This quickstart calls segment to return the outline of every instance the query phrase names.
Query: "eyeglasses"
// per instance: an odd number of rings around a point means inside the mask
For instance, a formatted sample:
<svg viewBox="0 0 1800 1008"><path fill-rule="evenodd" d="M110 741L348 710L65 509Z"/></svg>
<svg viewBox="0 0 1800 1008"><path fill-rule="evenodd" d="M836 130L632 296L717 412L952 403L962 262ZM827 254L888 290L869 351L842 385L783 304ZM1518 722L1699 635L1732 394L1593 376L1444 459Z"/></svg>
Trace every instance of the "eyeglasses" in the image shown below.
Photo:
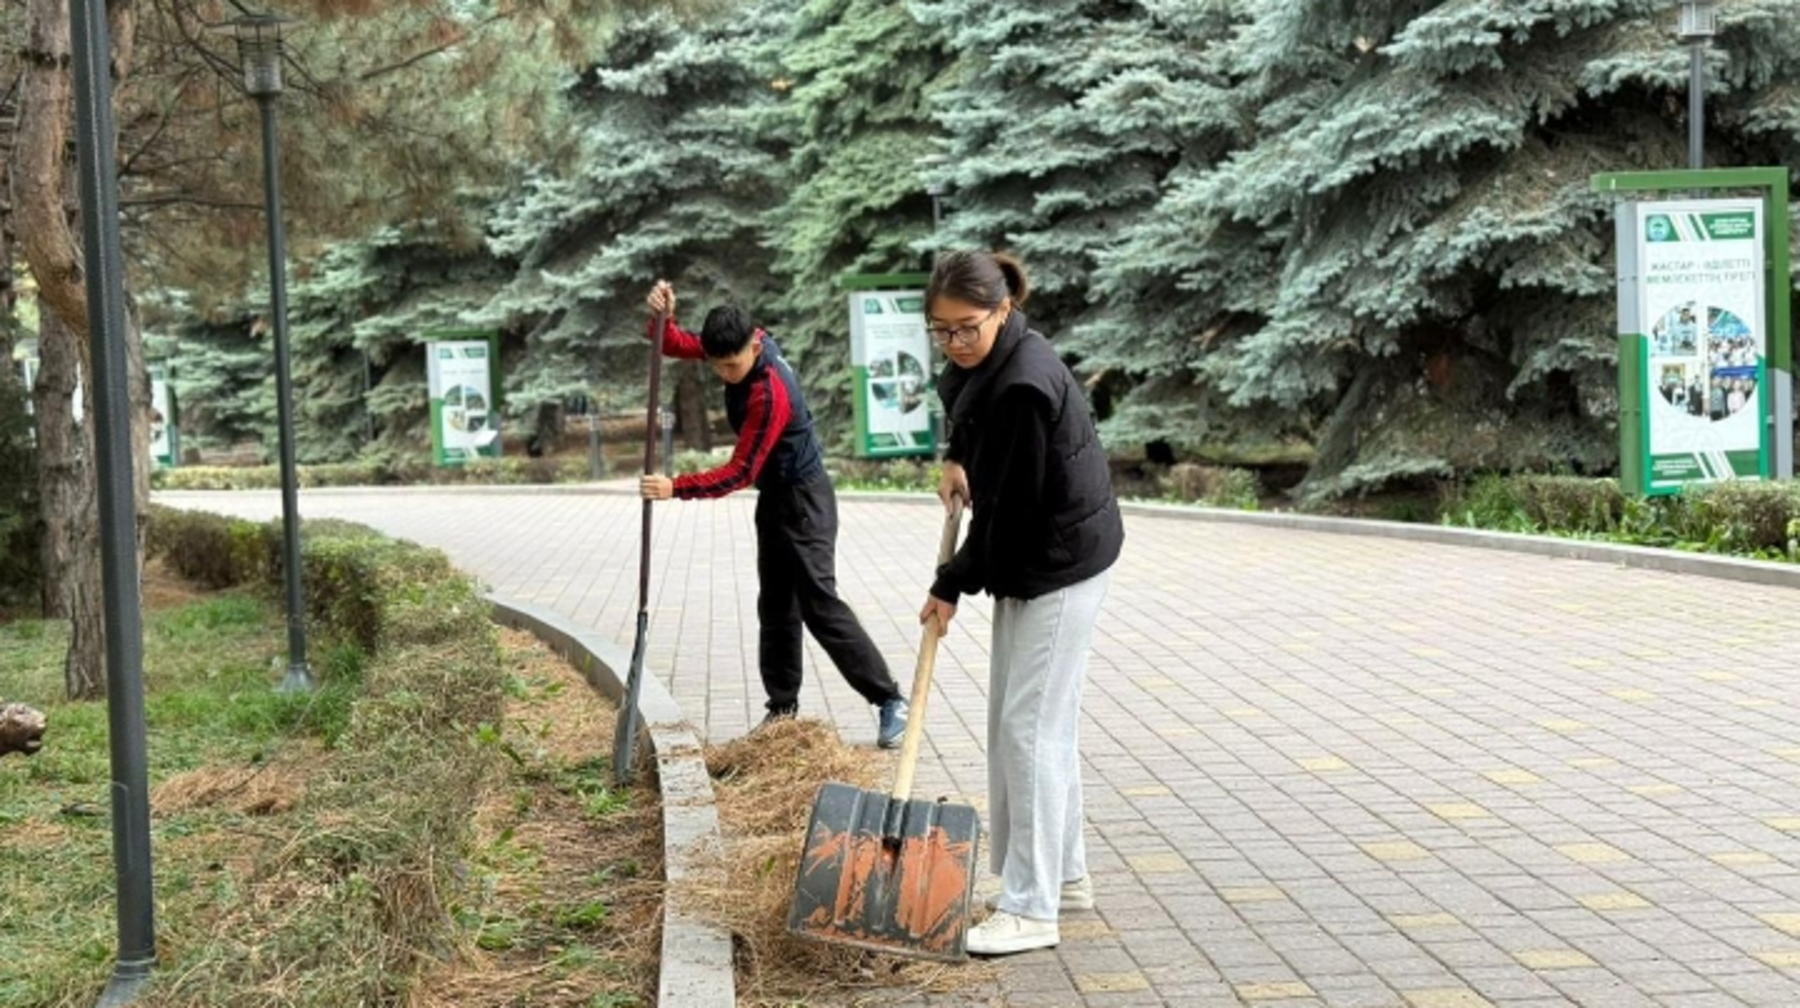
<svg viewBox="0 0 1800 1008"><path fill-rule="evenodd" d="M927 332L935 345L942 347L952 344L963 346L972 345L979 339L981 328L999 312L998 306L975 324L950 327L927 326Z"/></svg>

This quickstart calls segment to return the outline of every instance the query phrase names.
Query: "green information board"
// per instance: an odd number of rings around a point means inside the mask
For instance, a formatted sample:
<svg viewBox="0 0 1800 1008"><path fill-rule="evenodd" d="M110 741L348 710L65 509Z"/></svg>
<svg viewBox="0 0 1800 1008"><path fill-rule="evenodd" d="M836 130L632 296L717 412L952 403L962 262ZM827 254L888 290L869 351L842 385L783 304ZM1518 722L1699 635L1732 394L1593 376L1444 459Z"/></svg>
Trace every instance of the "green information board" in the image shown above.
<svg viewBox="0 0 1800 1008"><path fill-rule="evenodd" d="M932 348L926 329L922 276L897 275L893 276L845 278L845 286L875 285L852 290L847 296L850 323L854 418L856 425L856 455L868 458L934 455L937 445L936 401ZM911 280L919 286L899 286Z"/></svg>
<svg viewBox="0 0 1800 1008"><path fill-rule="evenodd" d="M1789 478L1792 472L1792 352L1787 289L1786 171L1781 168L1601 175L1594 180L1596 191L1633 190L1656 195L1678 190L1765 189L1764 196L1634 200L1620 203L1616 213L1617 253L1621 480L1627 492L1640 495L1671 494L1690 484L1739 479Z"/></svg>
<svg viewBox="0 0 1800 1008"><path fill-rule="evenodd" d="M180 453L180 441L178 425L178 404L175 391L163 366L150 366L152 410L150 428L150 450L154 466L161 469L172 468L178 464Z"/></svg>
<svg viewBox="0 0 1800 1008"><path fill-rule="evenodd" d="M483 332L437 332L426 335L431 430L434 462L440 466L460 466L474 459L500 456L500 382L497 335Z"/></svg>

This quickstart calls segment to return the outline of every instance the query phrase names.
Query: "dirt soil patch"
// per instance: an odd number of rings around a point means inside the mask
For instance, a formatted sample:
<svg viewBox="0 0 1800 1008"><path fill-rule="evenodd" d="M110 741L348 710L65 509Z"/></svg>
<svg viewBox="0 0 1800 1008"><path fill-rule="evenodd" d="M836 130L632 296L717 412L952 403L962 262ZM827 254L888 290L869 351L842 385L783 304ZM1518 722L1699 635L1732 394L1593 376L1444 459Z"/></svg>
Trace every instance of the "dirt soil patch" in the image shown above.
<svg viewBox="0 0 1800 1008"><path fill-rule="evenodd" d="M415 1008L498 1008L525 1005L576 1008L654 1004L662 902L661 819L653 783L641 783L623 793L613 790L610 765L598 755L611 752L615 711L568 664L528 634L507 630L502 633L510 679L505 724L498 741L508 758L508 772L479 806L469 901L458 913L471 937L454 961L429 971L409 1002Z"/></svg>

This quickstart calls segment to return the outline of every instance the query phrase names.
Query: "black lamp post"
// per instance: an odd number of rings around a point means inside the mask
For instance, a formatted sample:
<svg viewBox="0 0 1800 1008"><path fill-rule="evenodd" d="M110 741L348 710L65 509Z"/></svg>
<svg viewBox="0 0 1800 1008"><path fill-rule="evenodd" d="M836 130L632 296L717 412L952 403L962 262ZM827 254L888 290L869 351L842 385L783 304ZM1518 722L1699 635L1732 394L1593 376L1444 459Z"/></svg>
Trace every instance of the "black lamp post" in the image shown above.
<svg viewBox="0 0 1800 1008"><path fill-rule="evenodd" d="M1680 0L1678 38L1690 46L1691 56L1689 91L1689 160L1691 169L1700 170L1704 168L1705 84L1705 47L1715 33L1713 3L1709 0Z"/></svg>
<svg viewBox="0 0 1800 1008"><path fill-rule="evenodd" d="M941 244L939 237L942 218L942 199L948 188L936 174L936 170L948 162L949 158L940 152L916 158L915 164L918 168L926 192L930 198L932 210L932 258L934 266Z"/></svg>
<svg viewBox="0 0 1800 1008"><path fill-rule="evenodd" d="M932 211L931 262L935 270L941 247L942 201L948 187L937 174L938 169L949 162L948 156L941 153L932 153L920 157L915 160L924 188L930 198ZM942 409L934 403L931 413L932 431L936 457L940 460L944 457L947 447L945 424ZM932 347L933 358L938 358L942 352ZM941 366L941 360L934 359L933 366L934 370Z"/></svg>
<svg viewBox="0 0 1800 1008"><path fill-rule="evenodd" d="M241 16L225 25L238 41L245 92L258 102L261 119L271 294L271 312L276 351L276 371L289 655L287 673L277 689L281 692L308 692L316 686L308 665L301 574L290 356L285 279L285 245L281 207L275 101L283 90L281 69L284 51L282 33L293 20L267 13Z"/></svg>
<svg viewBox="0 0 1800 1008"><path fill-rule="evenodd" d="M112 110L111 43L102 0L75 0L69 7L77 165L89 330L101 564L111 782L111 817L116 881L117 956L111 976L96 1005L105 1008L134 1004L156 963L155 917L144 704L141 607L139 597L128 364L125 348L124 260L120 242L115 129Z"/></svg>

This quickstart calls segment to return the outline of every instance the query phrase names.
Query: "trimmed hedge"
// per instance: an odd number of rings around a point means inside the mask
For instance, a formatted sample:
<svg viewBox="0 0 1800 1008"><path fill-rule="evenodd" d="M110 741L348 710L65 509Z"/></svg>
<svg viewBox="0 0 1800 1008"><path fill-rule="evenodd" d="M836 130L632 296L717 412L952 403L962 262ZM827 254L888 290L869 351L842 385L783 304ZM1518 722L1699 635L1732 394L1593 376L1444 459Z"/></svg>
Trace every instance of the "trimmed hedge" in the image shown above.
<svg viewBox="0 0 1800 1008"><path fill-rule="evenodd" d="M305 465L296 467L297 485L303 488L401 485L412 484L447 485L517 485L585 482L591 479L590 460L585 457L542 458L506 457L497 459L478 459L460 467L442 467L420 462L364 462ZM153 488L165 490L243 490L280 488L281 484L279 467L188 466L154 472Z"/></svg>
<svg viewBox="0 0 1800 1008"><path fill-rule="evenodd" d="M476 582L453 568L444 554L343 521L303 523L301 570L311 623L319 636L353 644L370 657L346 728L313 780L298 810L295 835L263 851L249 877L238 880L205 941L186 949L159 979L153 1004L179 1006L266 1004L326 1005L402 1003L420 967L456 944L452 908L465 882L459 876L471 844L475 806L495 771L498 751L483 740L502 715L504 672L497 630ZM210 586L246 585L281 591L281 526L157 506L150 513L146 549L179 573Z"/></svg>
<svg viewBox="0 0 1800 1008"><path fill-rule="evenodd" d="M1800 481L1728 482L1692 487L1678 494L1639 499L1626 496L1616 480L1542 475L1485 476L1452 494L1442 516L1446 523L1510 531L1605 538L1625 542L1800 562Z"/></svg>

